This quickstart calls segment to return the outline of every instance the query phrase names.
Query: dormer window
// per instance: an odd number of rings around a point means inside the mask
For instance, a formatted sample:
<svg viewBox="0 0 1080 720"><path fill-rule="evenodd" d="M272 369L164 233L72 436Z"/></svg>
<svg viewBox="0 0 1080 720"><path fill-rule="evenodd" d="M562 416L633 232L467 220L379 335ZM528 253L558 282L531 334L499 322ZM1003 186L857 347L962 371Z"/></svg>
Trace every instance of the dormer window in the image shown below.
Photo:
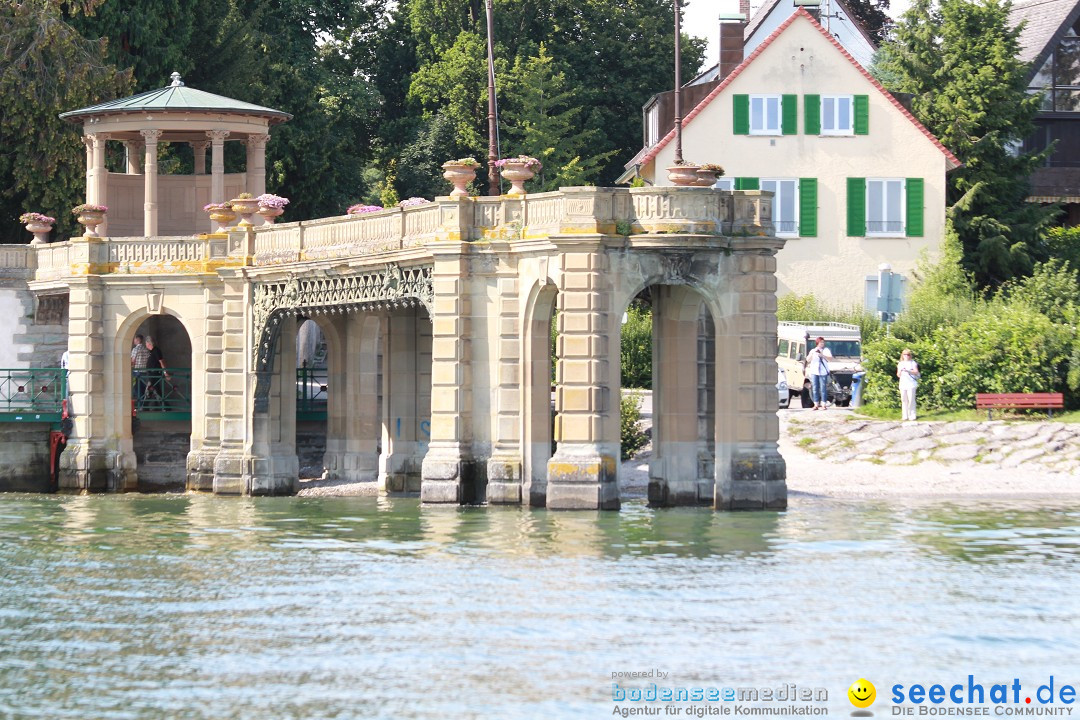
<svg viewBox="0 0 1080 720"><path fill-rule="evenodd" d="M651 147L659 141L659 102L654 102L646 111L645 116L646 120L645 124L646 134L646 147Z"/></svg>

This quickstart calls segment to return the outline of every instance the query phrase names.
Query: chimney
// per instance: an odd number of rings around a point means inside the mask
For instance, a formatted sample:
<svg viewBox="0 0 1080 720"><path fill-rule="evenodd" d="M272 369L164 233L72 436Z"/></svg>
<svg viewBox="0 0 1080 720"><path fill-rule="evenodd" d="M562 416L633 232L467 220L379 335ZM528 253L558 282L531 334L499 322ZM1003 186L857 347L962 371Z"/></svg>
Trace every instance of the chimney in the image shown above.
<svg viewBox="0 0 1080 720"><path fill-rule="evenodd" d="M743 16L744 21L748 22L750 18L750 0L740 0L739 5L739 13Z"/></svg>
<svg viewBox="0 0 1080 720"><path fill-rule="evenodd" d="M719 70L716 80L723 80L743 61L744 45L744 34L747 16L739 12L739 14L724 14L720 16ZM749 6L748 0L740 0L740 7L746 6L747 11Z"/></svg>

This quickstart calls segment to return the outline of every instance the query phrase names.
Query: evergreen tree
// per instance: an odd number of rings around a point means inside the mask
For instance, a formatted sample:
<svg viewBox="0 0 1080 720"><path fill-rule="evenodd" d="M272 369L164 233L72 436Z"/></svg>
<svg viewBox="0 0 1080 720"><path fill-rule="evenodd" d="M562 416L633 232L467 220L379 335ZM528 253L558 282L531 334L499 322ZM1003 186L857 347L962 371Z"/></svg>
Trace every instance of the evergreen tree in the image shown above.
<svg viewBox="0 0 1080 720"><path fill-rule="evenodd" d="M578 131L582 125L580 118L583 108L575 103L574 93L568 88L564 70L546 50L545 44L541 42L537 56L518 59L505 81L506 107L502 115L507 137L505 157L523 154L533 155L542 161L542 167L532 185L540 191L553 190L561 186L586 184L589 180L597 177L604 164L615 152L592 153L591 149L596 147L598 132L591 128Z"/></svg>
<svg viewBox="0 0 1080 720"><path fill-rule="evenodd" d="M890 0L847 0L846 7L874 42L879 45L887 39L894 24L887 12L890 6Z"/></svg>
<svg viewBox="0 0 1080 720"><path fill-rule="evenodd" d="M73 233L76 226L68 209L82 201L85 189L85 151L78 132L57 117L61 112L113 98L126 91L130 77L107 62L107 41L86 39L65 19L94 9L95 1L36 0L32 2L4 3L0 8L0 148L0 213L3 243L29 241L28 235L14 220L24 211L40 211L57 217L57 232L62 236Z"/></svg>
<svg viewBox="0 0 1080 720"><path fill-rule="evenodd" d="M949 220L963 247L964 264L980 285L995 285L1014 276L1030 273L1034 263L1046 255L1039 238L1042 228L1052 220L1054 211L1026 203L1029 173L1043 161L1044 154L1020 154L1015 149L1030 132L1041 98L1026 93L1026 65L1017 58L1020 30L1009 25L1009 0L943 0L936 6L929 0L916 0L896 28L894 39L881 50L875 71L890 90L913 94L913 112L965 165L949 174L947 196Z"/></svg>

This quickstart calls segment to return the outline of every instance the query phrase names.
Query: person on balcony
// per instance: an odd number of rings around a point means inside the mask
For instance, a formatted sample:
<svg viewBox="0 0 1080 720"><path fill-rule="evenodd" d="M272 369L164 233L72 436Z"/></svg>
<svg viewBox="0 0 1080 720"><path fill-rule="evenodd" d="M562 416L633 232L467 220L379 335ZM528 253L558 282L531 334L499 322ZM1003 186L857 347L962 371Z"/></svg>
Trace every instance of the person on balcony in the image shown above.
<svg viewBox="0 0 1080 720"><path fill-rule="evenodd" d="M131 362L136 398L136 407L141 408L146 390L146 370L148 365L149 355L149 351L144 342L144 336L140 334L136 334L133 341L133 346L131 352Z"/></svg>

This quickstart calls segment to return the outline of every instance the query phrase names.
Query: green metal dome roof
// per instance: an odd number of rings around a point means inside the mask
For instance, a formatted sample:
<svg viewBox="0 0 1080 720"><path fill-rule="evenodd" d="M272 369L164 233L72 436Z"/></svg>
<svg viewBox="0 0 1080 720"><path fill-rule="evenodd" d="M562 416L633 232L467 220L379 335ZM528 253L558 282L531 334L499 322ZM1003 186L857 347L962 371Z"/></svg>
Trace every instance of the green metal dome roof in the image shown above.
<svg viewBox="0 0 1080 720"><path fill-rule="evenodd" d="M185 86L177 73L173 73L171 86L145 92L129 97L112 100L93 106L60 114L61 119L77 122L88 116L142 112L212 112L228 114L268 117L272 123L286 121L292 118L291 114L265 107L228 98Z"/></svg>

